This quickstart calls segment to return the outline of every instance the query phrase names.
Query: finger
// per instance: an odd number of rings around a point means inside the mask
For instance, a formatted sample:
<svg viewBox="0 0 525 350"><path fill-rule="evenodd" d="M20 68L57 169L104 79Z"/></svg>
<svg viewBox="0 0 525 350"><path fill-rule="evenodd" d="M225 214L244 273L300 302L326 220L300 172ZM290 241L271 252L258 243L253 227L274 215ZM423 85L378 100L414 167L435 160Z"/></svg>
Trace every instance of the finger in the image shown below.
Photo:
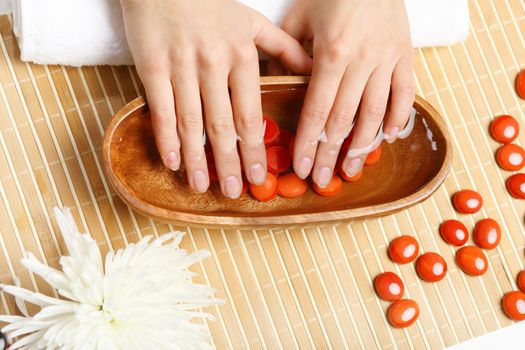
<svg viewBox="0 0 525 350"><path fill-rule="evenodd" d="M300 18L305 18L297 15L297 10L293 13L290 11L286 17L283 20L281 27L283 30L301 44L305 35L304 27L306 28L305 24L300 21ZM268 75L287 75L288 71L282 64L278 59L272 57L268 60L267 71Z"/></svg>
<svg viewBox="0 0 525 350"><path fill-rule="evenodd" d="M204 71L200 80L201 92L204 105L206 134L211 143L222 193L229 198L237 198L241 194L242 188L242 182L240 162L236 144L236 133L234 125L231 105L228 90L228 73L213 69Z"/></svg>
<svg viewBox="0 0 525 350"><path fill-rule="evenodd" d="M284 31L262 16L258 15L257 16L254 40L256 46L272 56L279 59L289 70L297 74L310 74L312 67L312 60L297 40L296 40Z"/></svg>
<svg viewBox="0 0 525 350"><path fill-rule="evenodd" d="M376 137L384 117L388 100L392 70L385 68L378 68L371 75L366 85L361 102L358 119L356 122L354 136L350 145L350 150L362 149L372 144ZM347 154L343 162L343 169L348 177L354 176L361 168L366 154L351 157Z"/></svg>
<svg viewBox="0 0 525 350"><path fill-rule="evenodd" d="M150 109L152 126L158 151L165 165L170 169L174 171L178 170L180 166L180 144L177 131L177 123L175 111L173 91L171 83L169 79L164 77L160 78L150 76L142 81L146 91L148 104Z"/></svg>
<svg viewBox="0 0 525 350"><path fill-rule="evenodd" d="M356 64L348 67L344 75L337 94L336 99L332 108L325 127L326 138L326 142L320 142L318 146L313 172L313 180L319 187L324 188L330 182L342 143L350 132L354 121L356 112L368 78L370 74L370 70L366 67Z"/></svg>
<svg viewBox="0 0 525 350"><path fill-rule="evenodd" d="M270 58L268 61L267 66L267 74L271 76L280 76L287 75L288 73L286 69L281 63L281 62L274 58Z"/></svg>
<svg viewBox="0 0 525 350"><path fill-rule="evenodd" d="M264 182L266 178L266 156L264 143L262 141L262 112L259 77L259 71L256 47L252 46L252 56L246 55L252 59L240 64L230 74L230 85L235 125L237 133L240 137L240 148L244 170L247 180L253 184L260 184Z"/></svg>
<svg viewBox="0 0 525 350"><path fill-rule="evenodd" d="M189 184L194 190L201 193L206 191L209 186L209 178L207 170L207 166L203 143L202 144L203 126L202 113L198 81L197 76L195 71L190 69L178 70L173 74L172 82L175 94L176 108L179 136L181 141L183 158Z"/></svg>
<svg viewBox="0 0 525 350"><path fill-rule="evenodd" d="M400 130L404 128L407 122L415 97L412 62L412 54L409 54L401 59L397 64L393 72L392 78L391 97L391 103L385 119L385 123L383 129L388 142L394 142Z"/></svg>
<svg viewBox="0 0 525 350"><path fill-rule="evenodd" d="M323 130L337 93L344 71L344 67L340 67L336 65L330 65L317 61L316 62L313 69L312 77L305 98L303 107L299 121L296 135L294 151L294 169L297 175L302 178L306 178L309 174L312 168L318 144L319 138Z"/></svg>
<svg viewBox="0 0 525 350"><path fill-rule="evenodd" d="M311 33L306 32L308 27L305 21L306 17L297 12L301 11L297 8L293 9L291 8L283 19L281 27L284 31L290 35L297 41L301 44L307 37L311 37Z"/></svg>

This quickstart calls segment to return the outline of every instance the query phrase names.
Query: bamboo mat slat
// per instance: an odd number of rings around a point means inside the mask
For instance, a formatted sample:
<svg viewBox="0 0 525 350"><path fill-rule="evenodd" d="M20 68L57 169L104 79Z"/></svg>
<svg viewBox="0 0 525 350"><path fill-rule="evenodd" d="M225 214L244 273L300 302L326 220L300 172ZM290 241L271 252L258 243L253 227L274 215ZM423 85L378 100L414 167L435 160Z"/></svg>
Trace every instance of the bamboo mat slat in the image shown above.
<svg viewBox="0 0 525 350"><path fill-rule="evenodd" d="M14 275L21 277L22 286L53 295L57 295L43 280L28 273L18 262L28 251L55 268L66 247L52 215L53 206L70 206L81 230L88 230L98 242L102 251L120 248L149 234L158 235L176 228L188 232L182 244L188 250L209 249L213 255L195 267L196 282L210 284L227 303L208 310L218 318L213 322L201 320L210 330L216 348L291 349L295 348L440 349L512 324L501 312L499 301L503 293L516 288L515 277L524 267L525 230L524 225L525 204L511 198L503 187L508 174L499 170L494 161L494 153L498 145L488 137L487 129L492 116L504 113L513 114L525 128L525 101L518 98L514 90L514 77L525 65L525 5L522 0L472 0L470 34L466 42L452 47L424 49L415 51L415 72L417 91L441 112L451 132L455 153L452 170L442 187L425 203L391 216L345 224L316 227L272 230L205 229L196 227L178 227L155 221L132 211L116 195L103 173L101 148L103 133L113 114L126 103L142 93L138 76L132 67L87 67L82 69L57 66L40 66L21 62L9 17L0 17L0 282L12 284ZM443 220L458 217L450 205L450 195L461 188L474 188L482 192L485 202L482 212L460 218L470 229L481 217L493 217L502 224L503 240L497 249L487 252L491 267L483 277L471 278L459 271L454 262L454 250L439 238L438 227ZM400 234L416 235L424 251L436 251L444 256L450 268L445 281L430 285L416 278L412 265L402 266L392 264L385 253L389 241ZM421 308L420 320L413 326L402 330L391 328L384 317L388 304L376 298L371 286L372 278L384 269L398 273L405 283L407 296L416 300ZM0 312L17 313L14 299L0 294ZM525 132L517 141L525 145Z"/></svg>

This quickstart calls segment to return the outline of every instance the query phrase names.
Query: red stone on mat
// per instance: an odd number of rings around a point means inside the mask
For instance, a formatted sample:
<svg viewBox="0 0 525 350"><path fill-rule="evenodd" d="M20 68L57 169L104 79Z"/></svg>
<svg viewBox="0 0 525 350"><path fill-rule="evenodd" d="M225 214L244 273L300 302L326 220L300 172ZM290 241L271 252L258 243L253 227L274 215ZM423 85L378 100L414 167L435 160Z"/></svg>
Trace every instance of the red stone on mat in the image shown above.
<svg viewBox="0 0 525 350"><path fill-rule="evenodd" d="M388 248L388 255L392 261L401 264L405 264L414 261L417 256L419 252L419 244L415 238L407 235L403 235L391 241L391 242Z"/></svg>
<svg viewBox="0 0 525 350"><path fill-rule="evenodd" d="M382 299L388 301L395 301L401 299L403 295L404 291L404 285L400 277L396 274L392 272L385 272L378 275L374 280L374 288L378 296Z"/></svg>
<svg viewBox="0 0 525 350"><path fill-rule="evenodd" d="M525 164L525 150L518 145L510 143L503 146L498 149L496 155L496 159L498 164L502 169L510 171L518 171L522 169Z"/></svg>
<svg viewBox="0 0 525 350"><path fill-rule="evenodd" d="M455 208L458 212L465 214L471 214L476 212L480 210L483 203L482 197L476 191L470 190L461 190L454 194L452 201Z"/></svg>
<svg viewBox="0 0 525 350"><path fill-rule="evenodd" d="M419 277L425 281L430 282L437 282L441 280L445 277L447 270L447 265L445 261L442 256L436 253L431 252L422 255L417 259L416 264L416 271Z"/></svg>
<svg viewBox="0 0 525 350"><path fill-rule="evenodd" d="M506 184L507 191L515 198L520 199L525 199L525 174L521 173L519 173L511 176L507 179Z"/></svg>
<svg viewBox="0 0 525 350"><path fill-rule="evenodd" d="M494 220L490 218L486 218L479 221L476 225L473 232L473 238L475 243L480 247L484 249L492 249L496 248L499 244L501 239L501 229L498 223Z"/></svg>
<svg viewBox="0 0 525 350"><path fill-rule="evenodd" d="M469 275L474 276L478 276L483 274L487 271L488 267L488 261L483 251L479 248L475 246L467 246L460 249L456 252L456 263L463 271Z"/></svg>
<svg viewBox="0 0 525 350"><path fill-rule="evenodd" d="M467 242L469 235L467 229L464 224L457 220L446 220L441 224L439 229L442 239L449 244L456 246L461 246Z"/></svg>
<svg viewBox="0 0 525 350"><path fill-rule="evenodd" d="M502 306L503 310L508 317L513 320L517 321L521 321L525 320L525 293L518 291L514 291L507 293L503 296L502 301Z"/></svg>
<svg viewBox="0 0 525 350"><path fill-rule="evenodd" d="M517 75L516 82L516 89L517 93L520 98L525 99L525 69L524 69L520 71L521 72Z"/></svg>
<svg viewBox="0 0 525 350"><path fill-rule="evenodd" d="M419 315L419 307L417 303L413 300L409 299L401 299L391 304L387 311L387 317L391 325L397 328L404 328L409 326L413 324L417 319Z"/></svg>
<svg viewBox="0 0 525 350"><path fill-rule="evenodd" d="M490 125L490 133L493 138L497 141L501 143L506 144L511 142L516 139L519 133L519 125L516 119L509 115L500 115L493 119Z"/></svg>

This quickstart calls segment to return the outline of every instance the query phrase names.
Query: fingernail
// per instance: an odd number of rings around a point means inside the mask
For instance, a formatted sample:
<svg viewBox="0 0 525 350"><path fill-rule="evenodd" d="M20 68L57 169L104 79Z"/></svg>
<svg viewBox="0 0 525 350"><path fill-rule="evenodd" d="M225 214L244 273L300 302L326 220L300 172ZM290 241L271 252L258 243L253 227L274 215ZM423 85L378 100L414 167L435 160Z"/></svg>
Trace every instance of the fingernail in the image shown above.
<svg viewBox="0 0 525 350"><path fill-rule="evenodd" d="M224 191L226 196L233 199L240 197L241 189L239 182L235 176L229 176L231 177L227 177L224 181Z"/></svg>
<svg viewBox="0 0 525 350"><path fill-rule="evenodd" d="M200 193L206 192L208 187L208 183L207 178L203 170L198 170L194 172L193 179L193 184L195 188L196 191Z"/></svg>
<svg viewBox="0 0 525 350"><path fill-rule="evenodd" d="M298 170L299 174L296 174L300 177L303 178L303 179L307 177L310 172L312 164L312 159L308 157L305 157L300 161Z"/></svg>
<svg viewBox="0 0 525 350"><path fill-rule="evenodd" d="M328 185L331 179L332 174L332 170L330 168L326 167L322 167L319 171L317 177L317 182L316 182L319 187L324 188Z"/></svg>
<svg viewBox="0 0 525 350"><path fill-rule="evenodd" d="M169 152L165 158L165 162L167 167L173 171L177 171L179 169L180 163L180 158L177 152Z"/></svg>
<svg viewBox="0 0 525 350"><path fill-rule="evenodd" d="M353 158L352 160L351 158L349 165L345 170L346 175L349 177L351 177L357 174L357 173L360 169L362 164L362 160L359 158Z"/></svg>
<svg viewBox="0 0 525 350"><path fill-rule="evenodd" d="M387 137L387 142L390 143L394 142L397 138L399 133L399 129L398 127L394 127L388 132Z"/></svg>
<svg viewBox="0 0 525 350"><path fill-rule="evenodd" d="M266 175L263 166L259 163L252 165L250 169L250 175L251 179L254 184L261 184L265 181Z"/></svg>

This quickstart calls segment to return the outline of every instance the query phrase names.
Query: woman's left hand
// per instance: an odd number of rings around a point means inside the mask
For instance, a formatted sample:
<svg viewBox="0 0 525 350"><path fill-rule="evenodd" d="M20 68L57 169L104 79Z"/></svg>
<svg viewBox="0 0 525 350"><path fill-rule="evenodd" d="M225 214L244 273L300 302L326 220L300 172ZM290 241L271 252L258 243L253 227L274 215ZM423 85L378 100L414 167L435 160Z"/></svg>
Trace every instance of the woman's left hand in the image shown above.
<svg viewBox="0 0 525 350"><path fill-rule="evenodd" d="M370 145L375 138L381 125L390 142L396 139L399 132L406 125L414 98L414 87L412 67L412 48L408 20L403 0L296 0L283 21L282 28L302 43L312 41L313 53L313 72L298 126L294 155L294 170L303 179L311 173L318 186L325 187L331 179L342 142L349 133L355 120L355 130L350 149L358 149ZM366 154L350 159L347 154L342 165L347 175L352 176L361 169ZM326 136L325 142L318 142L324 129Z"/></svg>

